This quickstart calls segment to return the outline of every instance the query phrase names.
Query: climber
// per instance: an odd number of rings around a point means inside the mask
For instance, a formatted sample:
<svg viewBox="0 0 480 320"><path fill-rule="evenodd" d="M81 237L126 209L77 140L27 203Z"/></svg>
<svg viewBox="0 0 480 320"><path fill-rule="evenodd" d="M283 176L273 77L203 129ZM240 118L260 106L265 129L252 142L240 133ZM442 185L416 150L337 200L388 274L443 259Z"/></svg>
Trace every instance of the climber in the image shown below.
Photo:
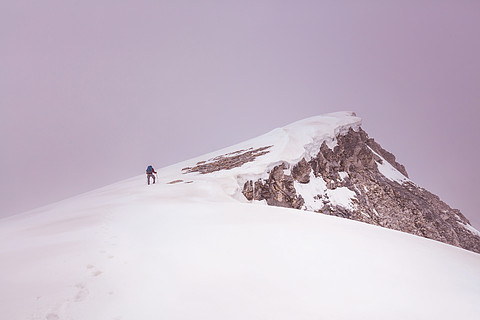
<svg viewBox="0 0 480 320"><path fill-rule="evenodd" d="M154 179L153 180L153 184L154 184L156 179L154 174L158 173L154 170L154 169L152 165L149 165L146 170L147 178L148 185L150 185L150 178Z"/></svg>

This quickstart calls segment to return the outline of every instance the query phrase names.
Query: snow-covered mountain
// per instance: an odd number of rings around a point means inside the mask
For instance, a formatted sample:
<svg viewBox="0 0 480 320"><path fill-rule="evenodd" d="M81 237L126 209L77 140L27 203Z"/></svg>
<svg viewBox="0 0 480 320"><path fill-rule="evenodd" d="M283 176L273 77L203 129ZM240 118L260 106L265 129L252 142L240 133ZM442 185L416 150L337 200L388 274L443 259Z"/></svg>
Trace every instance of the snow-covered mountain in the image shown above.
<svg viewBox="0 0 480 320"><path fill-rule="evenodd" d="M306 119L273 131L263 136L246 142L215 154L206 156L182 169L186 175L181 179L188 179L194 172L204 175L206 180L218 181L220 177L235 180L225 185L230 195L240 200L263 201L270 205L301 209L343 217L410 233L454 245L480 253L480 234L459 210L452 209L438 197L419 186L409 179L405 167L397 162L394 155L385 150L361 129L361 119L350 112L342 112ZM241 186L243 197L238 193Z"/></svg>
<svg viewBox="0 0 480 320"><path fill-rule="evenodd" d="M480 312L480 254L425 238L433 234L443 235L445 242L451 241L446 235L456 233L457 246L476 241L477 232L463 216L408 179L405 169L360 129L361 120L351 113L343 112L307 119L229 148L158 170L159 183L148 186L143 175L20 215L0 220L0 313L3 319L89 319L317 319L479 319ZM413 226L409 232L424 236L420 237L379 226L401 229L406 226ZM430 211L418 211L430 203ZM413 213L417 221L409 222Z"/></svg>

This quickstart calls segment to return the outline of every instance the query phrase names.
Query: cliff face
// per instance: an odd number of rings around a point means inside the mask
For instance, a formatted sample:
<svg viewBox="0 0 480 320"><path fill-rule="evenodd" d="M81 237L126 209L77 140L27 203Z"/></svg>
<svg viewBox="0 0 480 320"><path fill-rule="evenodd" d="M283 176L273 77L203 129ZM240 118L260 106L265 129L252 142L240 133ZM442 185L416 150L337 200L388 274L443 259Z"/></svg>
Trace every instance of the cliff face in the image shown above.
<svg viewBox="0 0 480 320"><path fill-rule="evenodd" d="M318 154L310 159L301 159L298 163L291 165L285 162L274 167L269 173L268 179L248 180L243 187L243 195L249 200L264 200L270 205L300 209L352 219L433 239L480 253L480 236L473 230L469 229L469 222L460 211L451 208L438 197L409 180L405 168L397 162L394 155L385 150L360 128L356 131L352 129L337 137L337 144L332 150L323 142Z"/></svg>

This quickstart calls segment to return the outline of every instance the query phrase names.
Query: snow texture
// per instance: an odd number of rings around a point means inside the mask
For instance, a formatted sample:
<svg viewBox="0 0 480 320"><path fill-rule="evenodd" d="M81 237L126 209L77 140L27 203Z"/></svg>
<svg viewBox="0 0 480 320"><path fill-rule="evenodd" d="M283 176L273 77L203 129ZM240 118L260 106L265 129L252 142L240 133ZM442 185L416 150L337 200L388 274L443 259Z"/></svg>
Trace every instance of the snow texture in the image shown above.
<svg viewBox="0 0 480 320"><path fill-rule="evenodd" d="M147 186L145 176L136 177L23 214L0 220L0 307L2 320L71 320L243 319L478 319L480 314L480 255L435 241L350 220L309 212L250 203L244 199L240 202L238 178L240 171L260 176L273 159L281 159L278 154L288 155L292 162L313 151L315 142L308 137L325 129L325 140L349 125L358 125L358 118L344 113L306 121L322 128L308 128L302 133L294 133L292 126L276 130L256 140L248 141L241 146L256 147L272 144L271 138L277 139L272 152L244 165L241 170L234 169L203 175L197 173L181 174L181 167L243 148L235 147L158 170L159 183ZM326 191L329 199L347 207L352 205L352 191L340 189ZM316 177L313 187L301 191L312 195L325 193L324 180ZM321 204L314 201L307 204L315 207ZM296 144L311 145L300 149Z"/></svg>

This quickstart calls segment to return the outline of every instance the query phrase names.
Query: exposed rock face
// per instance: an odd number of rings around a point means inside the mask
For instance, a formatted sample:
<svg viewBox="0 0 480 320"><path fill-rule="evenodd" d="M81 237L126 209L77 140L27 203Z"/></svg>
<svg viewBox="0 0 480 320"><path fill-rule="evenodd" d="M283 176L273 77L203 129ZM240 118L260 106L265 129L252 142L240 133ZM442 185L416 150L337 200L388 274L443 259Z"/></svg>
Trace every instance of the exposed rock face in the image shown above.
<svg viewBox="0 0 480 320"><path fill-rule="evenodd" d="M397 163L394 155L385 150L361 129L358 131L350 130L347 134L337 137L337 144L332 151L324 142L318 154L308 161L303 159L291 168L291 174L288 174L289 165L285 163L274 167L267 180L247 181L244 186L243 193L247 199L264 200L270 205L280 206L315 211L321 213L343 217L409 233L436 240L480 253L480 237L465 227L470 222L457 210L451 208L435 195L411 182L403 165ZM299 190L303 189L312 184L325 186L324 191L313 196L313 199L304 198ZM332 196L339 191L347 191L354 195L348 205L333 201ZM392 168L404 175L403 179L394 179L380 171L380 168Z"/></svg>
<svg viewBox="0 0 480 320"><path fill-rule="evenodd" d="M244 195L249 199L266 200L269 205L288 207L299 209L301 209L304 203L303 198L299 195L297 195L294 185L294 178L291 176L284 173L288 166L287 164L282 164L277 166L270 172L269 177L266 181L257 181L253 184L251 180L245 183L243 191Z"/></svg>
<svg viewBox="0 0 480 320"><path fill-rule="evenodd" d="M292 174L293 178L301 183L309 183L310 179L311 165L303 158L298 164L294 166L292 170Z"/></svg>
<svg viewBox="0 0 480 320"><path fill-rule="evenodd" d="M247 150L241 150L227 154L216 157L207 161L203 161L199 162L193 167L188 167L181 169L185 173L199 172L197 173L205 174L217 171L231 169L242 166L245 163L254 161L258 157L266 154L270 151L267 150L272 146L268 146L255 149L251 148Z"/></svg>

